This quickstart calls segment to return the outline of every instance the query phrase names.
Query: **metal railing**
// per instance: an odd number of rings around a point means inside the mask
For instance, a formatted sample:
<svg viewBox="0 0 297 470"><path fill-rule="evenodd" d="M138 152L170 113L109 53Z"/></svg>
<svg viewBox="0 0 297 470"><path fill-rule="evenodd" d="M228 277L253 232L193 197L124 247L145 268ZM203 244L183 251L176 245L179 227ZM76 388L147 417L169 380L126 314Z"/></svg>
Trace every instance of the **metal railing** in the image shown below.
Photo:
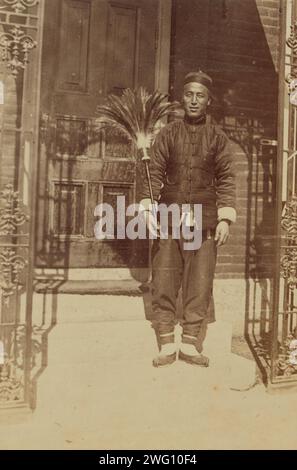
<svg viewBox="0 0 297 470"><path fill-rule="evenodd" d="M296 184L297 130L297 102L294 98L294 83L297 90L297 2L294 0L286 3L286 20L283 33L285 42L284 47L283 73L282 77L289 83L289 89L284 89L283 108L278 111L283 112L282 129L282 146L278 155L281 166L281 175L277 189L278 226L277 247L277 256L278 276L275 280L275 291L272 328L271 363L270 380L271 384L297 384L297 307L296 302L297 274L297 199Z"/></svg>
<svg viewBox="0 0 297 470"><path fill-rule="evenodd" d="M281 0L282 14L279 83L279 104L278 149L275 153L276 163L276 179L274 203L275 229L273 237L273 272L269 281L269 287L266 283L264 296L262 287L262 297L260 303L255 309L255 314L247 329L247 338L266 382L269 387L286 387L297 385L297 300L296 296L297 280L297 194L296 190L297 174L296 158L297 154L297 89L297 0L291 0L287 1Z"/></svg>

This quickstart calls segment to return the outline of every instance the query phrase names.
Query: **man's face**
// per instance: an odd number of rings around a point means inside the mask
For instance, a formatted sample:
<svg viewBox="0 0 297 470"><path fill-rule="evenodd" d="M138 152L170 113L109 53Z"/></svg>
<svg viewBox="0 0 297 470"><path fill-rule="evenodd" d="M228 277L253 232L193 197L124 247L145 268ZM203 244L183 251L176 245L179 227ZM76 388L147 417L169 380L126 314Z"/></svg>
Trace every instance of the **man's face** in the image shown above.
<svg viewBox="0 0 297 470"><path fill-rule="evenodd" d="M196 118L204 114L205 114L207 106L210 102L209 93L207 88L203 85L195 82L191 82L184 86L183 99L183 104L185 111L186 115L191 118Z"/></svg>

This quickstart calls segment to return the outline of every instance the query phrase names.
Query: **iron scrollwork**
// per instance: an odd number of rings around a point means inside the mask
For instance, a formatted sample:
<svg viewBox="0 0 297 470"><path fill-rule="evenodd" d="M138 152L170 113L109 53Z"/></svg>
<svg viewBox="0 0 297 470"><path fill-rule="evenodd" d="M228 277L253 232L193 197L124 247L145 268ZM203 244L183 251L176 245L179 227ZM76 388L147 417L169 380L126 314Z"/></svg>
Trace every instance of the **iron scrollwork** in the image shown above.
<svg viewBox="0 0 297 470"><path fill-rule="evenodd" d="M4 404L22 400L24 393L24 384L23 373L25 365L25 359L26 343L28 340L26 337L26 329L24 325L20 325L15 328L7 330L5 337L5 344L8 351L4 351L4 344L3 346L2 361L0 353L0 407ZM45 330L39 326L33 325L32 328L31 344L30 371L35 371L36 372L41 365L42 357L42 343Z"/></svg>
<svg viewBox="0 0 297 470"><path fill-rule="evenodd" d="M281 259L281 275L287 282L290 289L294 289L297 285L297 197L294 196L291 201L290 201L285 205L282 216L281 225L286 234L286 239L287 247L284 254Z"/></svg>
<svg viewBox="0 0 297 470"><path fill-rule="evenodd" d="M16 77L20 69L24 69L29 60L29 51L33 49L37 44L32 37L24 33L20 26L17 25L12 28L9 33L2 33L0 36L0 44L2 61L6 62L7 66L11 71L12 75Z"/></svg>
<svg viewBox="0 0 297 470"><path fill-rule="evenodd" d="M285 249L285 254L281 258L281 271L280 273L283 278L286 279L289 289L294 290L297 286L297 197L293 196L292 200L286 203L283 211L281 223L281 228L285 231L286 237L286 242L287 246Z"/></svg>
<svg viewBox="0 0 297 470"><path fill-rule="evenodd" d="M28 311L28 299L32 297L32 281L27 275L30 249L28 208L24 206L15 188L18 180L14 179L14 186L10 184L1 188L0 195L0 363L0 408L10 406L15 404L20 405L30 404L31 396L31 378L32 368L37 366L38 358L41 353L41 344L42 332L36 336L30 320L32 313ZM32 54L32 50L36 47L42 19L43 3L38 0L0 0L0 59L13 77L19 79L19 85L24 79L23 70L27 70L27 65ZM20 106L17 113L22 118L24 103L35 101L30 90L25 91L26 87L20 86ZM28 66L29 75L31 69L34 77L37 64L31 57L32 65ZM26 125L16 129L22 137L26 131ZM20 162L24 153L20 151ZM34 91L35 77L32 86Z"/></svg>
<svg viewBox="0 0 297 470"><path fill-rule="evenodd" d="M0 280L0 286L4 300L7 304L10 296L16 291L20 283L20 275L23 270L27 264L27 260L23 256L16 254L15 250L10 248L5 248L0 251L0 271L1 275Z"/></svg>
<svg viewBox="0 0 297 470"><path fill-rule="evenodd" d="M297 248L293 248L295 249L288 249L285 255L281 257L281 269L280 273L283 278L286 279L289 289L293 290L296 288L297 284Z"/></svg>
<svg viewBox="0 0 297 470"><path fill-rule="evenodd" d="M29 14L27 14L26 10L35 6L40 2L37 0L4 0L5 6L0 7L0 11L6 14L6 21L1 23L7 27L0 35L0 56L2 61L6 63L7 67L16 78L20 70L25 69L27 64L29 61L29 54L31 50L37 46L37 44L33 37L26 32L26 20L24 24L24 18L29 18ZM12 25L10 22L10 16L11 12L9 9L15 12L16 16ZM20 15L20 19L18 21L18 15ZM8 29L10 25L12 27Z"/></svg>
<svg viewBox="0 0 297 470"><path fill-rule="evenodd" d="M297 374L297 330L295 318L296 309L295 304L295 290L297 287L297 196L295 192L294 178L293 180L293 194L285 204L281 218L281 227L284 232L281 238L282 242L282 255L280 259L280 276L285 280L284 289L284 310L282 313L282 338L281 343L276 347L277 355L274 372L276 376L289 377ZM291 49L290 66L290 70L286 78L289 88L289 100L291 105L297 106L297 20L290 25L290 33L285 44ZM296 158L296 148L294 146L288 160ZM289 130L289 135L297 131L293 125ZM288 179L296 176L288 173Z"/></svg>
<svg viewBox="0 0 297 470"><path fill-rule="evenodd" d="M8 184L0 193L0 236L11 235L15 233L16 229L24 224L29 218L26 214L21 207L21 203L18 192L14 191L12 185Z"/></svg>
<svg viewBox="0 0 297 470"><path fill-rule="evenodd" d="M27 264L25 257L18 252L18 245L15 238L19 235L24 236L28 236L28 234L18 233L17 232L29 219L22 207L18 192L14 191L13 186L9 184L0 192L0 236L4 241L1 246L0 253L0 287L4 301L7 304L11 295L16 291L20 283L20 277L21 273ZM7 237L14 238L11 240L7 241Z"/></svg>
<svg viewBox="0 0 297 470"><path fill-rule="evenodd" d="M21 13L25 11L26 9L34 6L38 4L39 2L39 0L4 0L4 4L5 3L10 7L17 13ZM6 7L1 7L4 8Z"/></svg>
<svg viewBox="0 0 297 470"><path fill-rule="evenodd" d="M284 208L282 215L281 226L286 233L286 236L287 240L292 242L297 245L297 197L293 196L291 200L292 201L287 202Z"/></svg>
<svg viewBox="0 0 297 470"><path fill-rule="evenodd" d="M282 214L281 227L285 233L285 254L281 257L280 270L280 274L286 281L289 290L292 292L296 289L297 285L297 197L293 196L291 200L286 203ZM277 373L286 377L290 377L292 375L297 373L297 328L295 328L287 337L280 348L280 351L277 362Z"/></svg>
<svg viewBox="0 0 297 470"><path fill-rule="evenodd" d="M297 328L295 328L293 332L289 334L282 347L281 348L281 352L278 359L277 365L280 373L285 376L289 377L297 373Z"/></svg>
<svg viewBox="0 0 297 470"><path fill-rule="evenodd" d="M294 54L297 54L297 21L295 21L290 27L290 35L288 39L287 40L287 45L292 49Z"/></svg>
<svg viewBox="0 0 297 470"><path fill-rule="evenodd" d="M297 20L290 26L291 30L289 38L287 40L287 45L291 48L292 52L291 72L286 76L286 82L288 83L289 87L290 102L297 107L297 65L294 59L296 58L297 54Z"/></svg>
<svg viewBox="0 0 297 470"><path fill-rule="evenodd" d="M23 387L22 382L11 373L11 371L13 368L13 360L6 358L3 365L0 365L0 402L7 402L19 400L21 399L22 391Z"/></svg>

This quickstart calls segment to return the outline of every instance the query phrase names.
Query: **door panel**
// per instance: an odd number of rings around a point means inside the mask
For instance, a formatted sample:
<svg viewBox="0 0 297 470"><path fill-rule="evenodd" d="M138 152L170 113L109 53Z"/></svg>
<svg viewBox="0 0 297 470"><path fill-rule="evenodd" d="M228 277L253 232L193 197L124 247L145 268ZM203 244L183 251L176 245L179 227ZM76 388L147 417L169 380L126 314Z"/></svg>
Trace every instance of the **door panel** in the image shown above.
<svg viewBox="0 0 297 470"><path fill-rule="evenodd" d="M113 92L118 90L120 91L131 86L134 87L137 80L137 56L139 40L138 31L138 8L135 6L120 6L111 4L109 7L109 17L107 47L107 80L108 90ZM117 71L121 71L120 75Z"/></svg>
<svg viewBox="0 0 297 470"><path fill-rule="evenodd" d="M61 38L61 44L64 50L60 49L59 57L58 78L58 88L62 90L82 91L87 92L87 86L88 59L89 47L89 41L91 17L91 3L86 1L78 0L71 0L62 3Z"/></svg>
<svg viewBox="0 0 297 470"><path fill-rule="evenodd" d="M154 88L156 47L155 40L155 31L157 27L158 0L119 0L115 2L107 0L46 0L41 92L41 137L38 182L37 265L51 267L75 267L128 266L131 259L132 243L127 240L109 240L99 241L94 238L94 209L101 201L115 205L115 194L125 195L127 205L135 200L137 166L135 160L135 150L132 145L120 136L115 136L108 132L95 133L94 126L97 105L101 103L109 92L120 93L127 87L145 86L150 90ZM140 266L147 261L146 249L142 256L137 257Z"/></svg>

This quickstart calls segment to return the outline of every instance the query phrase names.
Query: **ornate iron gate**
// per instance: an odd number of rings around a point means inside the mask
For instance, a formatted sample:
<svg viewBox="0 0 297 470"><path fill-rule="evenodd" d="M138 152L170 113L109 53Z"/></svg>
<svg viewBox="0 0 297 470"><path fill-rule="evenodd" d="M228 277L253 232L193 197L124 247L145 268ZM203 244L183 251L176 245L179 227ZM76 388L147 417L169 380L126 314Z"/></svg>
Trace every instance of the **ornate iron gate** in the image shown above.
<svg viewBox="0 0 297 470"><path fill-rule="evenodd" d="M36 345L32 323L32 292L34 240L35 188L36 161L38 140L38 124L40 59L43 16L43 0L0 0L0 56L2 60L0 67L0 117L1 121L0 160L1 167L0 180L0 408L31 405L32 401L31 373L33 368Z"/></svg>
<svg viewBox="0 0 297 470"><path fill-rule="evenodd" d="M280 99L279 113L283 113L280 130L281 135L278 168L278 185L277 192L278 198L277 207L279 223L277 237L277 260L276 264L278 277L275 281L274 304L272 327L271 362L270 384L286 385L297 384L297 306L296 302L297 274L297 198L296 185L297 169L296 165L297 149L297 20L297 0L290 0L286 5L283 26L283 34L284 44L281 79L287 81L289 90L285 87L284 94Z"/></svg>

